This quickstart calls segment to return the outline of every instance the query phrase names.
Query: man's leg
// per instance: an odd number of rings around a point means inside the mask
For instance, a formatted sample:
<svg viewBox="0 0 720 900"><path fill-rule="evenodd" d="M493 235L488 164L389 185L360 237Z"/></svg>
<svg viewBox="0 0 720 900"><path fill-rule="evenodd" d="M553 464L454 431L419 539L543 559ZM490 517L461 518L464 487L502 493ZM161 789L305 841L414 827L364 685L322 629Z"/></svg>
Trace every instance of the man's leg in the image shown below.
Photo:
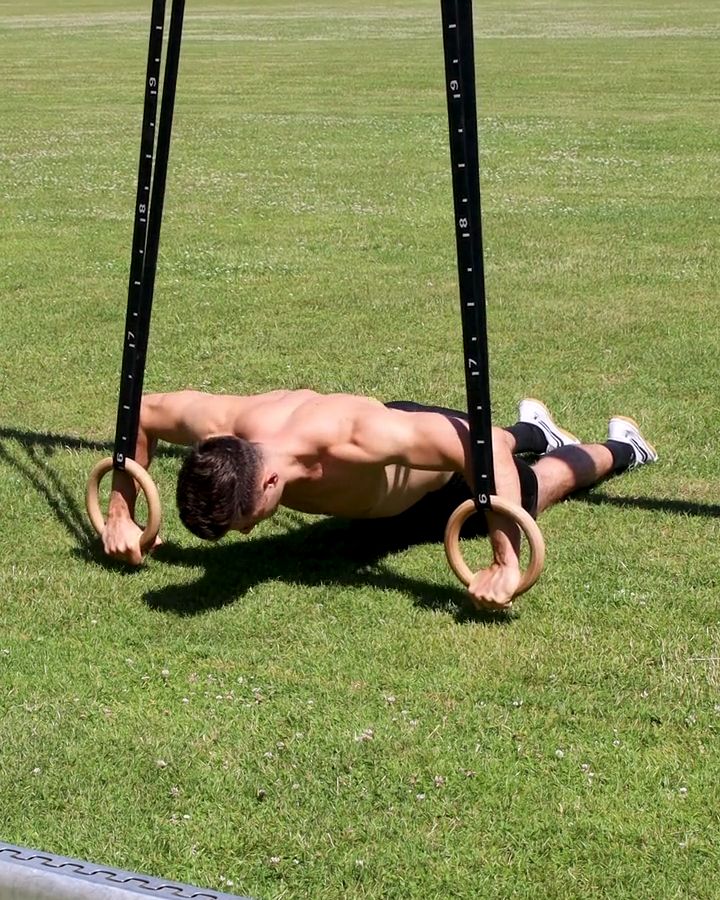
<svg viewBox="0 0 720 900"><path fill-rule="evenodd" d="M655 449L642 435L634 420L622 417L614 417L609 424L607 441L602 444L583 444L562 447L544 456L532 466L538 480L538 512L541 512L576 491L593 485L611 475L657 460Z"/></svg>

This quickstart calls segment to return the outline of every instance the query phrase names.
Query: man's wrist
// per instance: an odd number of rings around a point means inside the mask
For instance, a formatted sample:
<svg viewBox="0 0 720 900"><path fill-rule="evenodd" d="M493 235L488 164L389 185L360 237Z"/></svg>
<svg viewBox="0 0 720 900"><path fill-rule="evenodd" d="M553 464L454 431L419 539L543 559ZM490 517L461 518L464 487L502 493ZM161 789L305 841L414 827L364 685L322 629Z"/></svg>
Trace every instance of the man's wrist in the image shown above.
<svg viewBox="0 0 720 900"><path fill-rule="evenodd" d="M112 492L108 506L108 518L118 519L127 518L132 519L134 510L126 497L119 492Z"/></svg>

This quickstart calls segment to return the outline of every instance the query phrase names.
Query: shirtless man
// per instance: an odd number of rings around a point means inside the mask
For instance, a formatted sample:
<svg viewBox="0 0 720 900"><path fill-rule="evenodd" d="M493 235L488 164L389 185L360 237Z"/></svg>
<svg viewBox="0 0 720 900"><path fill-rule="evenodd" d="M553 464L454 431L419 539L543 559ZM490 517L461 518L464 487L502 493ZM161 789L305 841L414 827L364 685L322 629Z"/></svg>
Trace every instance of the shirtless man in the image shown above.
<svg viewBox="0 0 720 900"><path fill-rule="evenodd" d="M451 511L470 495L471 463L466 415L452 410L404 402L387 404L366 397L343 394L323 395L311 390L280 390L253 396L214 395L186 390L143 397L135 461L148 468L158 440L195 447L182 465L178 478L177 499L181 520L195 535L215 541L231 530L247 534L281 505L304 512L356 519L389 519L401 528L431 517L442 529ZM527 399L519 404L519 423L506 429L492 428L496 493L535 515L574 492L615 473L658 458L632 418L611 418L605 443L583 444L556 424L542 402ZM501 515L489 514L487 524L493 552L493 563L475 576L468 589L476 605L499 608L508 606L521 578L518 555L521 536L516 525ZM115 472L103 542L106 554L133 564L141 563L140 529L133 519L137 489L131 477ZM541 457L531 465L516 455L525 453ZM483 515L470 520L484 526Z"/></svg>

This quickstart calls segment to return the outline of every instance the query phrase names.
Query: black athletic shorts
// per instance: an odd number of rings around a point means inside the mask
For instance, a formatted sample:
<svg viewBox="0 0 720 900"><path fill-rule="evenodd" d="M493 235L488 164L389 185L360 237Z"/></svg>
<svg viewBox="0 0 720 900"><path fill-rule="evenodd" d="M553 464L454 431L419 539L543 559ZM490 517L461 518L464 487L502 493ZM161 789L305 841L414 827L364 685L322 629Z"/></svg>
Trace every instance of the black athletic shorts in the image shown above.
<svg viewBox="0 0 720 900"><path fill-rule="evenodd" d="M460 504L473 496L469 486L461 474L455 473L442 488L428 493L411 507L396 516L373 520L377 523L382 522L399 529L404 529L419 537L424 536L426 540L441 539L449 517ZM520 481L522 506L534 519L537 515L538 499L538 487L537 476L529 464L519 457L513 457ZM467 414L453 409L436 406L428 406L409 401L395 401L384 404L389 408L412 412L435 412L467 421ZM486 519L484 515L474 515L467 520L461 532L465 536L483 535L487 533Z"/></svg>

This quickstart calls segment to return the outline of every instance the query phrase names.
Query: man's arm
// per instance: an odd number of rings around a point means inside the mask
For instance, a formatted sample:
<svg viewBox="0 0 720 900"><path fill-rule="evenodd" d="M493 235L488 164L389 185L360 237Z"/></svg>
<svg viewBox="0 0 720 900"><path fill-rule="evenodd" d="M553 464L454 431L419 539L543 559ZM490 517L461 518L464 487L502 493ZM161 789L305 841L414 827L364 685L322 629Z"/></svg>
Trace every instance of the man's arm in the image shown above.
<svg viewBox="0 0 720 900"><path fill-rule="evenodd" d="M492 609L508 608L521 579L519 556L520 552L521 532L519 526L511 519L505 516L489 512L487 516L488 531L493 551L493 563L488 567L477 572L468 587L469 592L478 605ZM520 507L522 501L519 478L506 432L501 429L493 428L493 451L496 494Z"/></svg>
<svg viewBox="0 0 720 900"><path fill-rule="evenodd" d="M331 448L334 456L350 461L387 464L397 463L416 469L439 471L458 472L464 475L469 484L473 482L472 458L468 425L464 418L443 413L419 411L409 412L388 408L376 401L368 400L354 408L344 431L344 440ZM506 431L493 427L493 445L497 491L515 502L519 502L520 490Z"/></svg>
<svg viewBox="0 0 720 900"><path fill-rule="evenodd" d="M397 463L420 469L460 472L469 484L473 485L472 460L468 425L464 419L433 412L406 412L369 404L358 412L352 428L352 436L347 445L334 449L337 454L351 460L384 463ZM487 518L494 559L493 564L476 575L468 588L477 603L495 608L507 606L520 581L519 551L520 531L517 525L507 517L490 513ZM496 494L517 505L521 505L521 490L507 431L494 427L492 434Z"/></svg>
<svg viewBox="0 0 720 900"><path fill-rule="evenodd" d="M181 445L189 445L221 430L225 417L223 413L227 405L227 398L220 398L194 391L182 391L162 394L143 395L134 460L146 469L150 465L159 439ZM103 534L103 543L106 554L137 565L142 561L139 538L143 530L133 521L138 488L134 480L124 472L114 471L107 521Z"/></svg>
<svg viewBox="0 0 720 900"><path fill-rule="evenodd" d="M201 392L186 390L181 392L146 394L142 398L137 440L133 459L148 470L159 440L181 445L189 445L203 437L214 418L208 414L209 397ZM111 510L114 505L121 511L133 516L137 489L133 480L122 472L114 471L111 501Z"/></svg>

